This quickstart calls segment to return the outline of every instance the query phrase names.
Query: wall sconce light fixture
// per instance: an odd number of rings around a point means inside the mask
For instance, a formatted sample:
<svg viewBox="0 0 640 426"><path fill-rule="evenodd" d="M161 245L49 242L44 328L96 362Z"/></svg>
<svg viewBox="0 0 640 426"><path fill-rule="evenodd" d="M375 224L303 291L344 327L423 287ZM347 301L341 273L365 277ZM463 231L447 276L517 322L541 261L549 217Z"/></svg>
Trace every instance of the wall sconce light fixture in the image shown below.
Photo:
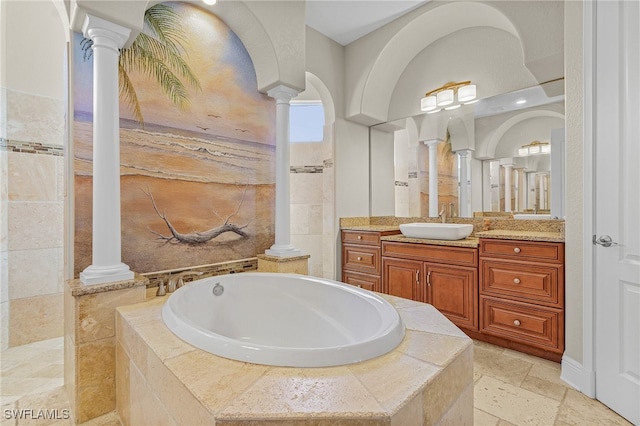
<svg viewBox="0 0 640 426"><path fill-rule="evenodd" d="M476 85L471 83L471 81L466 81L462 82L450 82L425 94L421 101L421 111L430 113L434 113L443 110L451 110L459 108L463 104L468 104L476 102Z"/></svg>
<svg viewBox="0 0 640 426"><path fill-rule="evenodd" d="M529 144L525 145L518 149L518 155L521 156L537 155L542 154L549 154L551 149L549 142L534 141Z"/></svg>

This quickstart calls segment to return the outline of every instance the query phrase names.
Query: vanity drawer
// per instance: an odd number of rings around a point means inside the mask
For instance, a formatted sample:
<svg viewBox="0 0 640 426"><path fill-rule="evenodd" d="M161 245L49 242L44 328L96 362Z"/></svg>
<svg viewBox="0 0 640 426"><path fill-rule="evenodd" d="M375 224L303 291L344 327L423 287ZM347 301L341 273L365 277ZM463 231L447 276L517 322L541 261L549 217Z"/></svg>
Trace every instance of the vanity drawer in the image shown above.
<svg viewBox="0 0 640 426"><path fill-rule="evenodd" d="M342 282L371 291L381 292L381 280L379 276L370 275L349 271L343 271L342 278Z"/></svg>
<svg viewBox="0 0 640 426"><path fill-rule="evenodd" d="M474 248L467 248L442 245L436 245L412 243L382 241L382 255L395 258L417 260L454 265L474 267L478 266L478 251Z"/></svg>
<svg viewBox="0 0 640 426"><path fill-rule="evenodd" d="M560 308L564 306L563 281L564 274L562 266L515 262L480 259L480 294L492 295L533 302Z"/></svg>
<svg viewBox="0 0 640 426"><path fill-rule="evenodd" d="M380 246L380 232L369 231L342 230L342 243L363 245Z"/></svg>
<svg viewBox="0 0 640 426"><path fill-rule="evenodd" d="M481 296L480 300L481 308L480 316L481 320L480 328L482 333L503 337L543 349L558 352L563 352L564 335L560 335L564 329L564 319L562 310L542 307L514 301L507 301Z"/></svg>
<svg viewBox="0 0 640 426"><path fill-rule="evenodd" d="M526 261L541 262L564 263L564 244L560 243L506 240L481 238L479 248L481 257L494 257Z"/></svg>
<svg viewBox="0 0 640 426"><path fill-rule="evenodd" d="M343 265L344 269L353 270L380 275L380 264L381 260L380 249L377 247L370 247L355 245L343 244L342 251Z"/></svg>

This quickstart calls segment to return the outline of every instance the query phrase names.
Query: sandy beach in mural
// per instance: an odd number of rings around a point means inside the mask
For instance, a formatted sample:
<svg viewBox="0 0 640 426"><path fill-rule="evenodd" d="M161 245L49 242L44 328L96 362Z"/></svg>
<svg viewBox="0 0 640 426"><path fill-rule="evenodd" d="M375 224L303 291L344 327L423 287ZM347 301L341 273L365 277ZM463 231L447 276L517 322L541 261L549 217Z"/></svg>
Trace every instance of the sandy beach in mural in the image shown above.
<svg viewBox="0 0 640 426"><path fill-rule="evenodd" d="M228 139L218 139L179 129L164 129L160 132L149 124L145 130L120 128L121 167L122 259L136 272L147 272L251 257L273 244L273 229L274 171L266 167L274 153L274 146ZM92 122L74 121L76 188L76 250L75 269L77 274L91 263ZM230 232L205 243L192 246L162 239L156 234L171 236L168 227L155 211L151 199L146 193L152 193L158 209L163 212L177 230L182 233L201 232L222 225L225 221L242 227L248 235L247 239Z"/></svg>

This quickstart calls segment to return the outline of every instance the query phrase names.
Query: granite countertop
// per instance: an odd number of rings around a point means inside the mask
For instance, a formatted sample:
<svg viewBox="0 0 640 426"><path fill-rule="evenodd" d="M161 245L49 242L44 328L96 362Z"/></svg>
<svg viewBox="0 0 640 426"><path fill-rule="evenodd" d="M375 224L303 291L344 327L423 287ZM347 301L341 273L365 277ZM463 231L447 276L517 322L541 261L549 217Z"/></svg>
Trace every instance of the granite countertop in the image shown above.
<svg viewBox="0 0 640 426"><path fill-rule="evenodd" d="M399 226L395 225L352 225L350 226L342 226L341 229L344 230L367 231L376 231L380 232L395 231L400 231Z"/></svg>
<svg viewBox="0 0 640 426"><path fill-rule="evenodd" d="M549 242L564 242L564 235L559 232L527 231L521 230L503 230L498 229L494 230L476 232L474 235L479 238L505 239L514 240L536 241Z"/></svg>
<svg viewBox="0 0 640 426"><path fill-rule="evenodd" d="M387 241L409 243L436 245L459 247L477 248L479 244L479 239L474 237L468 237L464 239L458 240L438 240L418 238L410 238L400 234L396 235L388 236L381 237L381 241Z"/></svg>
<svg viewBox="0 0 640 426"><path fill-rule="evenodd" d="M458 218L453 223L470 223L474 225L476 231L466 240L435 240L408 238L400 234L381 237L383 241L409 242L413 243L467 247L478 247L478 238L487 238L549 242L564 242L564 222L556 220L501 220L469 218ZM404 219L391 217L375 218L365 217L361 218L341 218L341 230L388 232L399 231L399 220ZM490 225L492 230L482 231L483 226Z"/></svg>

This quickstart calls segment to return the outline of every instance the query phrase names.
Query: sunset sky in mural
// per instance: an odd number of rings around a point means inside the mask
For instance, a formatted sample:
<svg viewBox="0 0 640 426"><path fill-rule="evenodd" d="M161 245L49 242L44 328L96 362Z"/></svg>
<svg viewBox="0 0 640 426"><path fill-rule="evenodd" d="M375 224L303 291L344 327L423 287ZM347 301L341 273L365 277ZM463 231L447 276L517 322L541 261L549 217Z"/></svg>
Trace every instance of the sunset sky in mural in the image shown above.
<svg viewBox="0 0 640 426"><path fill-rule="evenodd" d="M172 105L153 80L145 76L131 75L141 105L145 123L153 123L182 129L262 143L275 144L273 126L264 123L275 123L274 110L265 105L274 102L271 98L257 92L256 79L250 59L238 37L217 17L189 4L179 3L170 3L184 19L184 29L187 41L183 57L200 80L202 93L189 86L190 104L184 111ZM77 69L83 77L75 86L75 100L76 110L88 112L91 108L91 63L83 60L83 52L76 47L75 57ZM126 103L121 102L119 115L123 118L133 118Z"/></svg>

